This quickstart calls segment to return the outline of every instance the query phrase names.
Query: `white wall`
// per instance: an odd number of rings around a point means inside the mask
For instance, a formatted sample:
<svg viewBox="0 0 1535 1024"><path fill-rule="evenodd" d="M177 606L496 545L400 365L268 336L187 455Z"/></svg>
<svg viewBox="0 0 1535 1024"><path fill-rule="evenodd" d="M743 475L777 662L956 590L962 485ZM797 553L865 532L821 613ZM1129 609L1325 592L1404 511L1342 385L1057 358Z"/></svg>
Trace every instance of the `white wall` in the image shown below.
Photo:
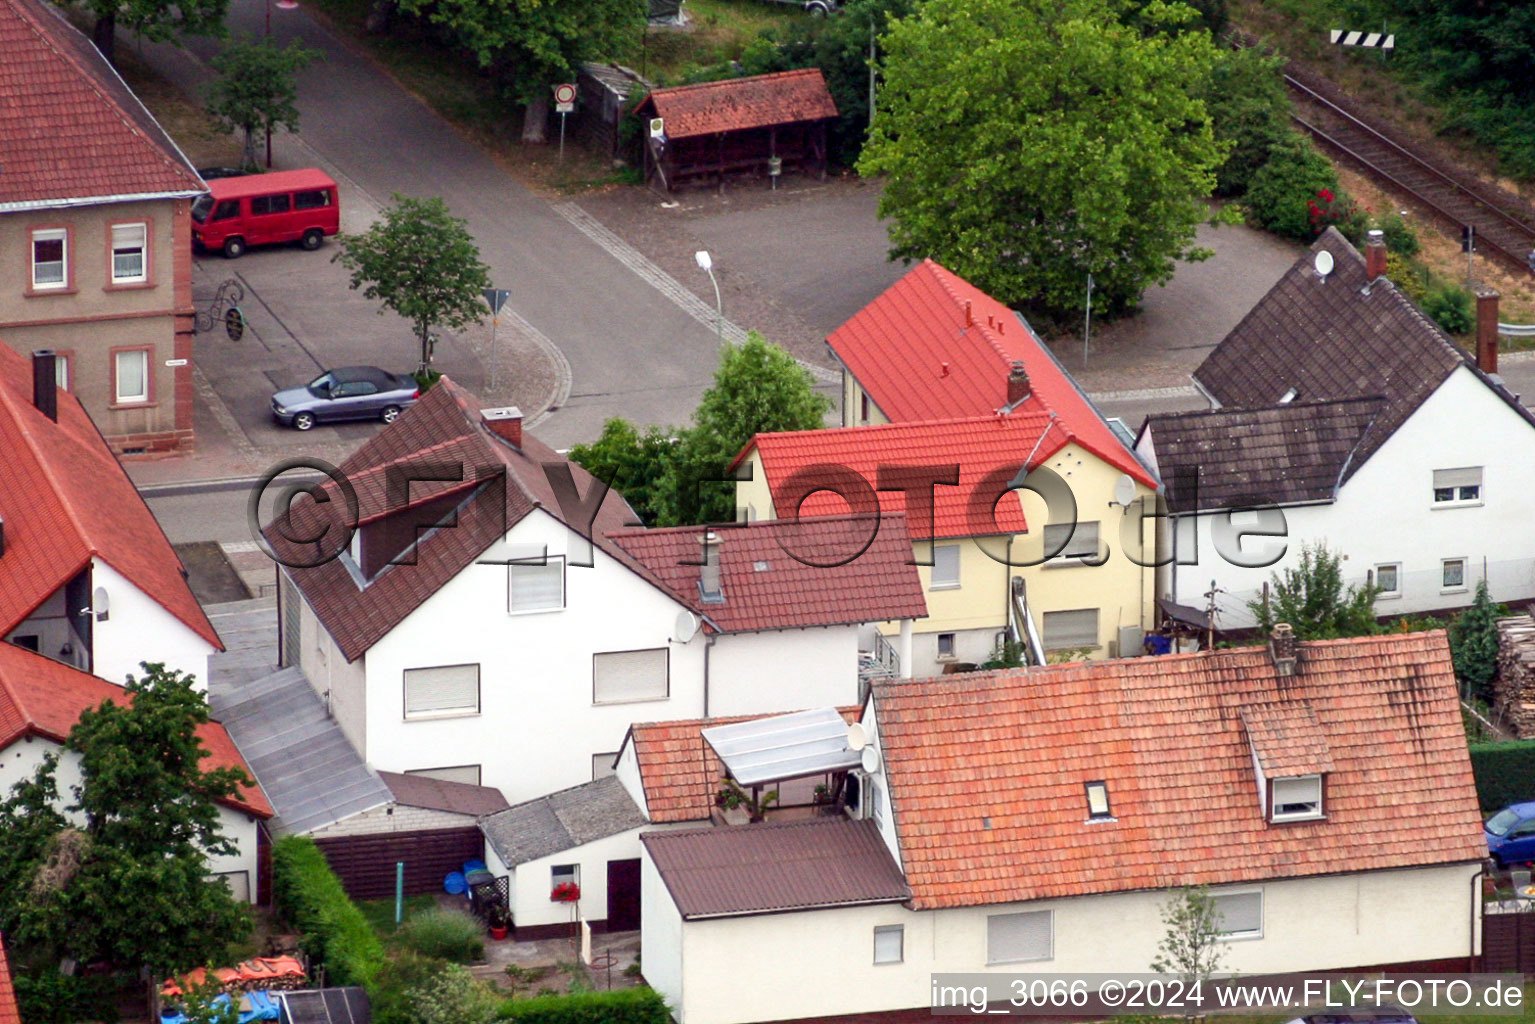
<svg viewBox="0 0 1535 1024"><path fill-rule="evenodd" d="M1211 578L1229 593L1219 596L1219 628L1242 628L1254 624L1246 607L1272 575L1298 563L1303 542L1324 540L1332 551L1342 553L1345 582L1361 583L1378 564L1401 564L1402 597L1378 600L1375 613L1385 617L1469 605L1485 569L1494 600L1511 601L1535 597L1535 532L1528 528L1531 495L1535 495L1535 429L1486 388L1468 368L1457 369L1343 487L1335 504L1283 509L1289 540L1283 560L1264 568L1236 568L1216 553L1211 534L1214 517L1199 517L1197 565L1162 566L1158 575L1158 591L1183 604L1204 608ZM1432 482L1434 469L1483 466L1483 504L1469 507L1434 507ZM1441 559L1467 558L1466 586L1455 593L1442 588ZM1179 545L1187 558L1192 534L1185 518L1176 530ZM1243 547L1278 542L1255 538Z"/></svg>
<svg viewBox="0 0 1535 1024"><path fill-rule="evenodd" d="M513 916L517 927L568 924L572 919L571 905L551 901L549 895L552 887L551 870L555 865L579 865L578 882L582 895L577 904L577 912L582 920L605 920L608 915L607 892L607 865L609 861L639 858L641 828L637 827L621 833L518 865L515 870Z"/></svg>
<svg viewBox="0 0 1535 1024"><path fill-rule="evenodd" d="M684 956L683 925L679 912L647 851L642 848L641 867L641 899L642 915L641 944L644 980L664 998L674 1018L681 1020L683 1015ZM742 951L730 974L759 973L754 970L746 970L741 966L772 962L778 951ZM779 978L782 989L800 985L800 979L792 979L792 984L782 984L791 977L771 970ZM705 1013L712 1012L712 1007L706 1007ZM777 997L768 1006L778 1003Z"/></svg>
<svg viewBox="0 0 1535 1024"><path fill-rule="evenodd" d="M105 588L109 603L108 620L92 622L94 655L93 674L121 685L128 675L143 676L141 662L162 662L169 668L195 676L197 690L206 693L209 656L216 651L214 646L110 566L98 558L92 558L92 591Z"/></svg>
<svg viewBox="0 0 1535 1024"><path fill-rule="evenodd" d="M626 740L617 759L614 773L642 814L649 818L648 805L633 743Z"/></svg>
<svg viewBox="0 0 1535 1024"><path fill-rule="evenodd" d="M717 636L711 656L709 675L709 715L714 717L766 713L855 704L858 700L858 625Z"/></svg>
<svg viewBox="0 0 1535 1024"><path fill-rule="evenodd" d="M368 758L366 723L366 655L351 663L347 661L298 588L290 590L299 599L299 667L360 757Z"/></svg>
<svg viewBox="0 0 1535 1024"><path fill-rule="evenodd" d="M682 922L680 942L675 935L676 910L647 860L645 880L658 891L645 890L643 945L646 977L681 1009L682 1024L728 1024L929 1006L932 972L984 972L1000 974L1115 973L1147 972L1165 928L1160 919L1167 892L1126 893L915 913L899 904ZM1212 888L1212 892L1263 891L1263 937L1227 942L1223 970L1251 974L1317 970L1465 956L1471 951L1474 864ZM986 919L989 914L1038 910L1053 911L1053 955L1050 960L987 965ZM904 926L904 961L890 966L873 964L873 928L884 925ZM773 972L740 971L739 964L771 962Z"/></svg>

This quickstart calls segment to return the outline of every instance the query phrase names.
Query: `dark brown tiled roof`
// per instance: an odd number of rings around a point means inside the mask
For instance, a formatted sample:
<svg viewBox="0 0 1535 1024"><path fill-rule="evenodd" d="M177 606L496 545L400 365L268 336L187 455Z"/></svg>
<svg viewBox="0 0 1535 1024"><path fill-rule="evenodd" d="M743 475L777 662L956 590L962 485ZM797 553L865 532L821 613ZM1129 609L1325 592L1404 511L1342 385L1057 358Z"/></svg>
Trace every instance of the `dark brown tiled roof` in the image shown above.
<svg viewBox="0 0 1535 1024"><path fill-rule="evenodd" d="M401 805L437 810L477 817L498 812L510 806L498 788L432 778L426 776L380 771L378 775L394 796L395 802Z"/></svg>
<svg viewBox="0 0 1535 1024"><path fill-rule="evenodd" d="M0 207L58 200L167 193L196 194L206 187L176 147L87 38L67 23L60 13L38 0L0 0L0 133Z"/></svg>
<svg viewBox="0 0 1535 1024"><path fill-rule="evenodd" d="M698 584L704 528L690 527L614 532L608 537L646 567L678 601L700 613L716 632L740 632L922 618L928 613L903 516L892 516L873 521L851 516L766 521L716 528L724 603L702 603Z"/></svg>
<svg viewBox="0 0 1535 1024"><path fill-rule="evenodd" d="M639 112L652 111L664 120L665 133L671 140L731 131L835 118L838 112L819 68L797 70L655 90L640 103Z"/></svg>
<svg viewBox="0 0 1535 1024"><path fill-rule="evenodd" d="M578 492L585 497L595 482L588 473L524 431L521 450L497 439L479 421L478 404L446 376L394 423L376 434L340 466L341 474L354 483L361 519L375 519L419 503L424 494L435 498L455 490L464 492L454 526L422 534L411 563L387 566L363 588L340 557L314 567L289 569L290 575L349 662L356 659L449 581L466 568L511 527L539 506L639 574L651 578L603 534L634 524L633 514L617 491L608 491L592 525L566 521L543 469L546 464L568 464ZM332 537L345 535L346 500L333 482L325 487L331 500L319 504L305 497L293 503L293 536L312 536L328 526L319 543L332 546ZM464 479L479 482L467 489L455 481L433 489L412 483L407 498L403 488L386 486L391 472L401 467L461 466ZM287 540L269 523L263 534L285 560L299 564L314 557L315 544L299 545Z"/></svg>
<svg viewBox="0 0 1535 1024"><path fill-rule="evenodd" d="M1235 883L1480 861L1487 855L1449 649L1444 631L1302 643L1298 672L1279 678L1265 648L1247 648L875 684L873 701L901 853L916 908L979 905L1110 892ZM1268 825L1260 811L1244 716L1270 708L1287 727L1300 729L1301 707L1310 707L1330 758L1324 820ZM1105 779L1115 820L1089 823L1083 783ZM1105 870L1101 851L1112 851L1112 870Z"/></svg>
<svg viewBox="0 0 1535 1024"><path fill-rule="evenodd" d="M833 817L779 824L763 824L641 834L641 838L683 918L735 916L846 905L901 902L910 897L905 881L873 822Z"/></svg>
<svg viewBox="0 0 1535 1024"><path fill-rule="evenodd" d="M1386 404L1384 398L1372 397L1331 402L1286 404L1260 409L1229 409L1148 416L1141 436L1150 435L1159 474L1164 482L1169 510L1175 513L1233 507L1331 500L1364 435Z"/></svg>
<svg viewBox="0 0 1535 1024"><path fill-rule="evenodd" d="M1260 408L1276 405L1291 387L1296 390L1296 402L1321 402L1372 396L1384 397L1385 405L1344 474L1344 480L1356 472L1447 377L1463 364L1487 381L1472 359L1384 277L1364 292L1367 281L1364 256L1330 227L1195 370L1193 379L1223 407ZM1334 269L1323 282L1312 265L1316 253L1325 250L1334 257ZM1504 390L1497 389L1500 397L1535 426L1535 417Z"/></svg>

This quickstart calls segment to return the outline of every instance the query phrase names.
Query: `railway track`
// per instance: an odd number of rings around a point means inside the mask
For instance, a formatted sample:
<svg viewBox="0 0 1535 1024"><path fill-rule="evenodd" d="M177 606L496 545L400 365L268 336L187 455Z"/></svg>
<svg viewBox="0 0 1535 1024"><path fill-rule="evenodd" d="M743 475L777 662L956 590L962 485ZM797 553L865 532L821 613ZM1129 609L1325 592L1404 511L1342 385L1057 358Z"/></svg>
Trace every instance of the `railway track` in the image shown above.
<svg viewBox="0 0 1535 1024"><path fill-rule="evenodd" d="M1323 83L1302 81L1292 66L1284 75L1295 105L1294 120L1323 145L1352 162L1380 182L1413 198L1452 231L1468 224L1473 227L1476 249L1514 272L1535 275L1535 209L1515 195L1417 155L1406 140L1393 139L1346 108L1339 100L1325 95Z"/></svg>

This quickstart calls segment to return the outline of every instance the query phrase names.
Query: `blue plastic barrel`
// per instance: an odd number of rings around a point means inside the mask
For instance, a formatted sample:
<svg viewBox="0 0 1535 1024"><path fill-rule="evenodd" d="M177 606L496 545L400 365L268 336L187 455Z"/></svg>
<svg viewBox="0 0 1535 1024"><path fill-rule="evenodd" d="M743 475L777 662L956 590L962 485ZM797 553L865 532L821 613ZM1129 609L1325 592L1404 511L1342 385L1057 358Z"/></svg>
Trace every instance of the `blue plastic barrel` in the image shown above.
<svg viewBox="0 0 1535 1024"><path fill-rule="evenodd" d="M486 865L484 861L476 859L471 859L463 863L462 867L462 871L465 876L477 871L486 871Z"/></svg>
<svg viewBox="0 0 1535 1024"><path fill-rule="evenodd" d="M444 889L446 893L453 895L460 895L465 893L468 888L464 873L459 872L449 872L446 876L444 882Z"/></svg>

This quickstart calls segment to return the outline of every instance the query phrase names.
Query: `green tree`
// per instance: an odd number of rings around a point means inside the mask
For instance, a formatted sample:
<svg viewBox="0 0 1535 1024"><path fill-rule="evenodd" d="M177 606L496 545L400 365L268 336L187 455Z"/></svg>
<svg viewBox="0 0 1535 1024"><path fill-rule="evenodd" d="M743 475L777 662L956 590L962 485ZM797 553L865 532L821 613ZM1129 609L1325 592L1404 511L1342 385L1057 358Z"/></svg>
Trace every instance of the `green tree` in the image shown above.
<svg viewBox="0 0 1535 1024"><path fill-rule="evenodd" d="M1497 619L1508 613L1506 608L1492 601L1486 580L1478 582L1473 604L1456 618L1449 631L1449 639L1456 676L1472 695L1489 702L1492 698L1491 685L1497 673L1498 645Z"/></svg>
<svg viewBox="0 0 1535 1024"><path fill-rule="evenodd" d="M1282 236L1309 242L1317 236L1309 206L1324 192L1338 193L1338 178L1332 164L1305 138L1292 130L1280 141L1272 145L1267 162L1250 175L1244 202L1262 227Z"/></svg>
<svg viewBox="0 0 1535 1024"><path fill-rule="evenodd" d="M713 384L703 395L693 417L693 426L683 433L671 456L665 462L652 498L659 526L684 525L735 521L734 485L728 481L727 467L757 433L816 429L822 427L832 402L814 390L813 376L784 351L753 330L742 344L723 346Z"/></svg>
<svg viewBox="0 0 1535 1024"><path fill-rule="evenodd" d="M666 433L654 425L642 432L627 420L615 417L606 421L601 436L590 444L577 444L570 449L569 457L622 495L646 526L655 525L657 519L656 492L676 444Z"/></svg>
<svg viewBox="0 0 1535 1024"><path fill-rule="evenodd" d="M1290 103L1282 76L1283 58L1267 56L1255 48L1222 51L1213 71L1205 99L1216 140L1231 147L1217 171L1217 191L1224 196L1240 196L1245 192L1254 173L1267 162L1274 146L1290 139Z"/></svg>
<svg viewBox="0 0 1535 1024"><path fill-rule="evenodd" d="M109 62L115 62L115 30L120 26L137 36L156 42L174 41L185 36L222 36L225 32L224 21L229 0L83 0L81 7L94 20L92 39L97 48Z"/></svg>
<svg viewBox="0 0 1535 1024"><path fill-rule="evenodd" d="M22 963L55 965L66 956L80 963L103 960L160 977L221 957L229 943L249 933L249 910L235 902L224 882L208 877L206 856L234 853L236 845L222 832L217 801L253 783L237 768L202 769L206 750L195 730L210 720L206 703L187 675L147 663L144 677L127 679L128 702L105 702L83 714L67 739L66 749L78 756L81 782L70 788L73 800L65 809L78 826L65 824L48 798L57 796L56 761L48 759L0 807L0 931L19 948Z"/></svg>
<svg viewBox="0 0 1535 1024"><path fill-rule="evenodd" d="M1221 915L1205 887L1184 887L1169 898L1162 911L1162 919L1167 931L1158 946L1158 954L1150 966L1157 973L1176 974L1187 982L1208 981L1219 968L1224 958L1225 949L1221 942Z"/></svg>
<svg viewBox="0 0 1535 1024"><path fill-rule="evenodd" d="M1270 603L1255 598L1247 606L1257 620L1259 629L1266 635L1280 622L1291 624L1298 640L1328 639L1380 633L1372 604L1380 591L1376 586L1343 585L1340 556L1320 542L1303 546L1298 565L1271 575Z"/></svg>
<svg viewBox="0 0 1535 1024"><path fill-rule="evenodd" d="M1225 149L1214 139L1203 98L1217 54L1206 32L1148 34L1123 23L1110 0L926 0L911 16L895 21L885 35L884 90L858 169L863 174L888 176L879 214L891 219L892 256L913 259L930 256L1005 302L1025 303L1053 316L1081 313L1089 273L1095 278L1094 312L1118 312L1133 305L1147 286L1170 279L1177 259L1202 259L1210 253L1191 247ZM1182 3L1157 3L1139 12L1141 21L1176 26L1196 16Z"/></svg>
<svg viewBox="0 0 1535 1024"><path fill-rule="evenodd" d="M361 235L339 235L340 250L332 259L352 271L350 286L411 322L420 347L419 372L430 370L433 352L432 327L443 326L456 330L483 320L486 308L481 292L490 287L489 274L464 220L453 217L441 197L421 199L393 194L393 205L383 211L382 219Z"/></svg>
<svg viewBox="0 0 1535 1024"><path fill-rule="evenodd" d="M255 137L258 130L267 133L279 128L294 134L300 129L294 75L313 60L324 56L318 51L305 48L295 39L285 48L277 48L269 37L254 41L245 38L228 46L210 62L219 75L210 89L206 109L223 131L243 131L245 167L256 166Z"/></svg>

